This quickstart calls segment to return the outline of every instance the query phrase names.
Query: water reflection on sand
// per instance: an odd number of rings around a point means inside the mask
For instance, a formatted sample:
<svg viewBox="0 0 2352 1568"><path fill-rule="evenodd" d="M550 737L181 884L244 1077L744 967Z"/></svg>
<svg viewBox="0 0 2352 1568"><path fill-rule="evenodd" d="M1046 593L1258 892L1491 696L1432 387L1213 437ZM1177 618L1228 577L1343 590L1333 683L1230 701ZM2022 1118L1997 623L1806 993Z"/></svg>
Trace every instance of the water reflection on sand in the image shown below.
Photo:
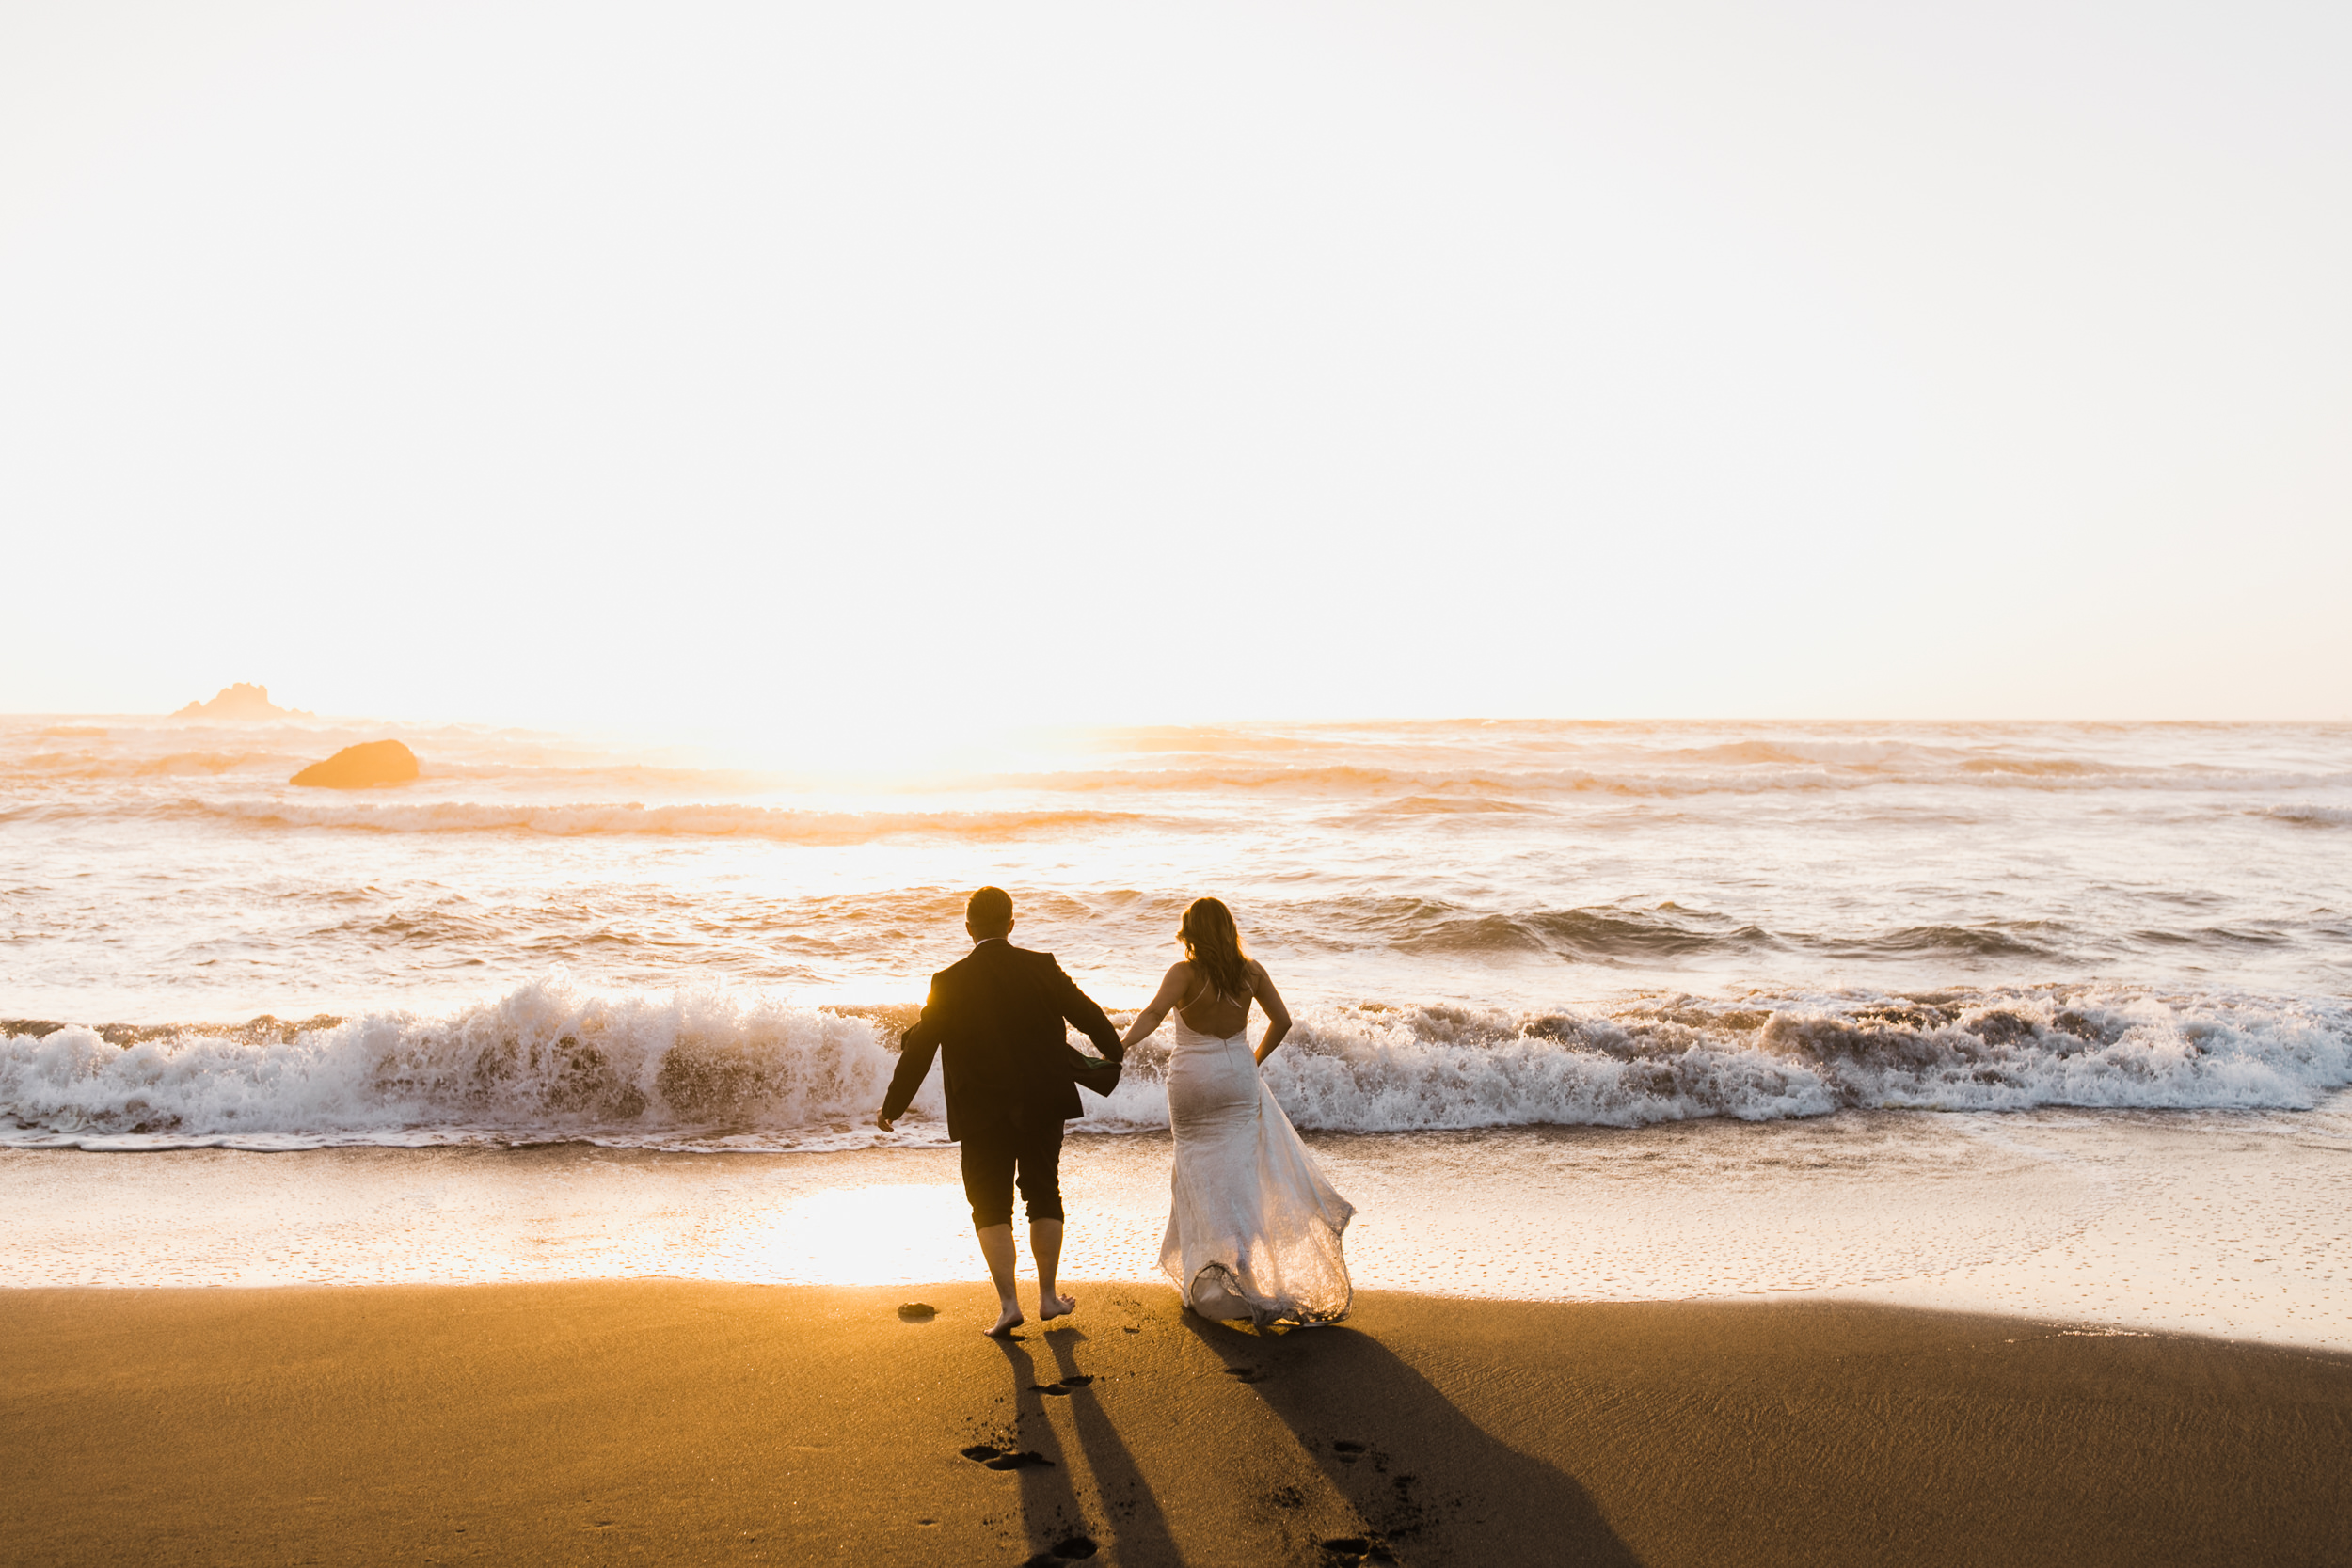
<svg viewBox="0 0 2352 1568"><path fill-rule="evenodd" d="M2352 1276L2343 1265L2352 1196L2352 1093L2311 1113L2145 1115L1877 1113L1761 1126L1717 1121L1639 1129L1534 1129L1431 1134L1317 1136L1318 1158L1362 1212L1347 1241L1359 1286L1509 1299L1629 1300L1820 1294L2352 1349ZM812 1284L912 1284L969 1277L977 1270L952 1148L698 1156L550 1144L528 1148L325 1149L274 1155L199 1149L129 1158L66 1151L0 1151L0 1284L135 1286L472 1282L659 1276ZM1152 1278L1166 1211L1168 1149L1165 1134L1073 1138L1064 1164L1072 1212L1063 1272L1078 1281Z"/></svg>

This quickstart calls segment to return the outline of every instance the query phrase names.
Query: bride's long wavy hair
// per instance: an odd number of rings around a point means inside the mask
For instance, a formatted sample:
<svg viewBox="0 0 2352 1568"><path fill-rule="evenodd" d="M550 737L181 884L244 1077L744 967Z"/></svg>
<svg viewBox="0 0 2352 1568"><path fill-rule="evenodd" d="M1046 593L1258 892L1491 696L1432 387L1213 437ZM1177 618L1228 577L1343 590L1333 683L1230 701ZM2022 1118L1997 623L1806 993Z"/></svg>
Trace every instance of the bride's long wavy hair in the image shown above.
<svg viewBox="0 0 2352 1568"><path fill-rule="evenodd" d="M1186 908L1179 931L1189 959L1201 971L1216 992L1229 1000L1246 1003L1255 990L1248 970L1248 958L1230 910L1216 897L1200 897Z"/></svg>

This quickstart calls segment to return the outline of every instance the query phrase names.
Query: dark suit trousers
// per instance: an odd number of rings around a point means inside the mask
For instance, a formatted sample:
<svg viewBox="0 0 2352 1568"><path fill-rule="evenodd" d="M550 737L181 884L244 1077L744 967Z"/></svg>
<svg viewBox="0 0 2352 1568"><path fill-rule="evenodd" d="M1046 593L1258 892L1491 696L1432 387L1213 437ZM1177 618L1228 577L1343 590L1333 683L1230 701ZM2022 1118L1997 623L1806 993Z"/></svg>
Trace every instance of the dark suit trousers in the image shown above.
<svg viewBox="0 0 2352 1568"><path fill-rule="evenodd" d="M960 1141L963 1182L977 1229L1009 1224L1016 1183L1024 1199L1029 1223L1064 1218L1058 1179L1058 1160L1065 1130L1062 1120L1048 1108L994 1109L974 1118L979 1125L964 1128Z"/></svg>

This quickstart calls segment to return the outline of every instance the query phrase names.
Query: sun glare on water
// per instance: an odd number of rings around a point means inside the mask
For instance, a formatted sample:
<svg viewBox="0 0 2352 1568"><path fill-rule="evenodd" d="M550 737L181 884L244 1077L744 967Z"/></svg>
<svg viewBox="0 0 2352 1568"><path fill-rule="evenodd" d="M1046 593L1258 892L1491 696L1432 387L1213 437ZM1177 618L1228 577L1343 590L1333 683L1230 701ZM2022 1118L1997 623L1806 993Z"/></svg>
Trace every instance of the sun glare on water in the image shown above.
<svg viewBox="0 0 2352 1568"><path fill-rule="evenodd" d="M914 1283L970 1276L975 1254L967 1205L960 1186L942 1184L832 1189L806 1193L715 1238L705 1260L712 1273L733 1279L844 1286Z"/></svg>

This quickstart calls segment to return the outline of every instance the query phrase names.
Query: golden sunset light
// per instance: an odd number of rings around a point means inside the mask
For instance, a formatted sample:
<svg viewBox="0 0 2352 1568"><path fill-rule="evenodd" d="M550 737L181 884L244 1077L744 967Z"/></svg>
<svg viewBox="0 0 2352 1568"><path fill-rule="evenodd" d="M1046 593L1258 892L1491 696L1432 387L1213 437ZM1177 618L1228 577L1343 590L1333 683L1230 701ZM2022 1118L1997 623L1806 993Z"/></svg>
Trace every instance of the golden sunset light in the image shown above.
<svg viewBox="0 0 2352 1568"><path fill-rule="evenodd" d="M0 9L0 494L17 625L0 663L0 1531L8 1562L1542 1565L1688 1568L2352 1562L2352 617L2351 11L2309 5L1330 0L1071 5L29 0Z"/></svg>

